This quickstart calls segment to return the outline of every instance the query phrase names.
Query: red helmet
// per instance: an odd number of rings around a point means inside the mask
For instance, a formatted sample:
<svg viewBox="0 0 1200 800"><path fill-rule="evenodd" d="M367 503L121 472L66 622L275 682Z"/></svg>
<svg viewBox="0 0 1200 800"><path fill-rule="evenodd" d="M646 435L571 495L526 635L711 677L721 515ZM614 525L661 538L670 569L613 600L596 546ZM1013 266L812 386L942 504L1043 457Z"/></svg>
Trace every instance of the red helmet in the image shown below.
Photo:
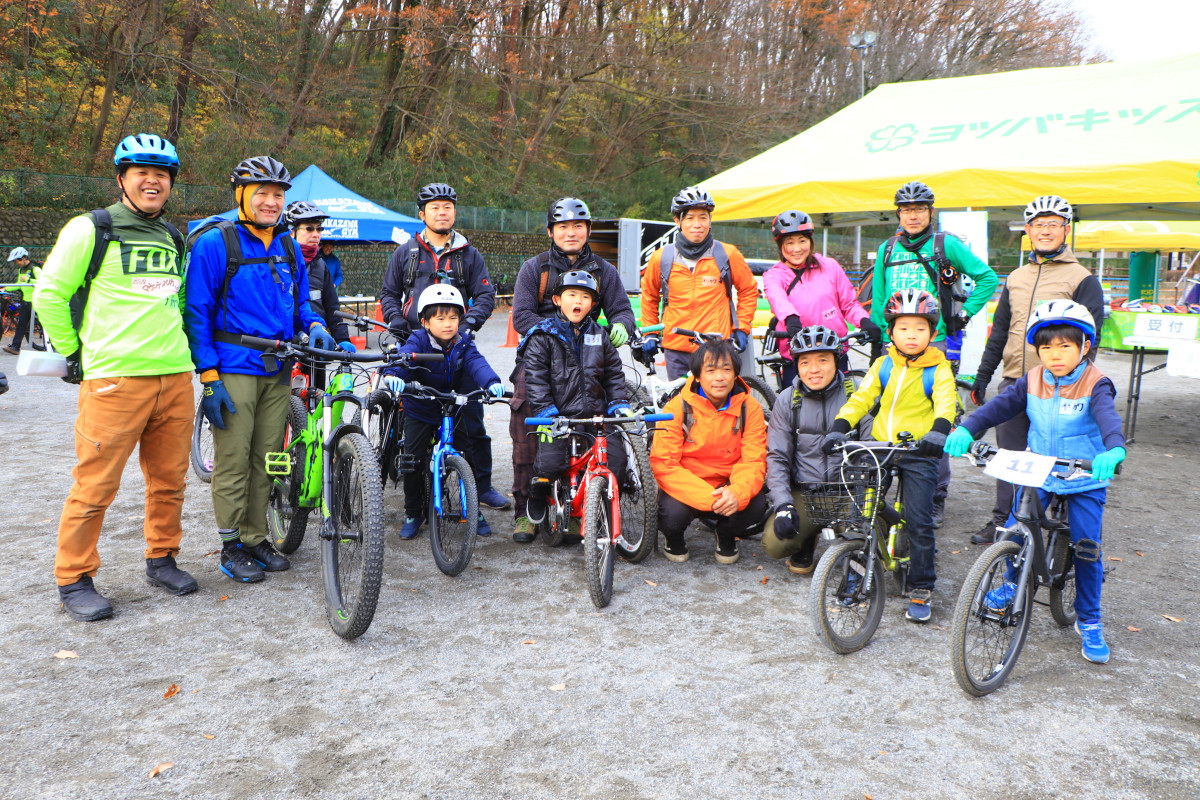
<svg viewBox="0 0 1200 800"><path fill-rule="evenodd" d="M885 320L890 327L899 316L917 316L924 317L935 329L940 319L940 309L937 299L928 292L913 288L906 288L895 291L887 302L884 311Z"/></svg>

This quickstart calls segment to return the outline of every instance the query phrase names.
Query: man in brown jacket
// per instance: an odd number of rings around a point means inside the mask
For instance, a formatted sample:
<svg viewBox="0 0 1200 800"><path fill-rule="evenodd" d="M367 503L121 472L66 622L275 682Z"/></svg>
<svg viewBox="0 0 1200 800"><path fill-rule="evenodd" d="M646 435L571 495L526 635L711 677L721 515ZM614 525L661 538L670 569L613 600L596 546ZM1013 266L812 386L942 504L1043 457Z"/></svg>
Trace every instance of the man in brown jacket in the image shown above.
<svg viewBox="0 0 1200 800"><path fill-rule="evenodd" d="M1060 196L1038 196L1024 210L1025 232L1033 246L1028 262L1014 270L1007 278L995 311L992 328L975 378L972 399L978 405L984 404L987 386L997 367L1003 364L1002 379L996 391L1002 391L1040 362L1034 348L1026 343L1027 326L1037 306L1055 299L1070 299L1085 306L1097 323L1097 342L1104 319L1104 304L1102 287L1096 277L1077 261L1068 244L1073 213L1070 204ZM998 481L992 517L970 540L976 544L992 543L997 526L1005 524L1013 502L1013 484ZM997 444L1001 449L1023 450L1027 447L1029 419L1023 414L996 427ZM1087 356L1094 360L1098 348L1093 348Z"/></svg>

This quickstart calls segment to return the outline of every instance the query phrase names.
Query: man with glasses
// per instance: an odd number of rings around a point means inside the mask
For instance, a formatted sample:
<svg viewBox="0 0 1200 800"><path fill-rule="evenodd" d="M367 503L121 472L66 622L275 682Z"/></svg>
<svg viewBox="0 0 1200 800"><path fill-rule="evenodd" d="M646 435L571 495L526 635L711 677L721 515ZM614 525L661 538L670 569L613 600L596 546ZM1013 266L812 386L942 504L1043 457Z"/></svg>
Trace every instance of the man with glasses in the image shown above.
<svg viewBox="0 0 1200 800"><path fill-rule="evenodd" d="M897 234L879 247L873 275L871 320L884 332L881 347L889 342L884 311L885 300L900 290L910 288L928 292L938 299L943 312L930 345L947 352L947 335L956 335L973 315L985 307L998 285L996 273L957 237L936 231L935 197L931 189L920 181L911 181L900 187L894 197L900 228ZM950 481L949 456L943 456L940 463L938 484L934 496L933 521L935 529L943 524L945 502ZM962 313L957 317L951 316L950 290L959 275L966 275L974 281L974 290L963 304Z"/></svg>
<svg viewBox="0 0 1200 800"><path fill-rule="evenodd" d="M1098 342L1104 318L1103 290L1097 278L1078 262L1068 244L1073 213L1071 205L1058 195L1036 197L1024 210L1025 233L1031 242L1031 252L1027 263L1014 270L1008 277L996 308L991 331L975 377L972 399L979 406L986 400L986 388L998 366L1003 363L1002 379L996 391L1001 392L1040 362L1036 350L1026 342L1027 327L1038 305L1057 299L1072 300L1085 306L1096 322ZM998 481L992 518L970 538L973 544L992 543L997 526L1006 523L1013 501L1013 484ZM1024 413L996 427L997 447L1019 451L1026 449L1029 426L1028 418ZM1099 348L1092 348L1086 356L1094 360Z"/></svg>
<svg viewBox="0 0 1200 800"><path fill-rule="evenodd" d="M324 257L320 252L321 238L324 231L323 223L329 216L311 201L299 200L289 204L285 210L284 219L301 251L309 279L309 306L324 319L326 328L334 337L341 349L348 352L355 352L356 348L350 340L350 333L346 322L335 315L340 309L340 301L331 272ZM325 368L323 363L317 362L303 367L308 375L314 387L325 388Z"/></svg>

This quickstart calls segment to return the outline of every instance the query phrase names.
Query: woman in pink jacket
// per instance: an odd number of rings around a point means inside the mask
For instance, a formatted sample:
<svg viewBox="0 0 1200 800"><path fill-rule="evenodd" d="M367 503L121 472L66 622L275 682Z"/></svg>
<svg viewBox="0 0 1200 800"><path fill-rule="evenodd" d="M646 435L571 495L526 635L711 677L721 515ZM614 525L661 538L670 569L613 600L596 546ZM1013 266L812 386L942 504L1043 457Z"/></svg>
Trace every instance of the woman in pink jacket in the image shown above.
<svg viewBox="0 0 1200 800"><path fill-rule="evenodd" d="M846 335L851 324L865 331L873 344L880 341L881 331L870 319L868 311L857 301L855 289L836 260L814 252L813 223L809 216L802 211L790 210L778 215L773 221L772 232L779 248L781 261L766 272L763 278L764 292L777 322L777 330L786 331L791 339L802 327L820 325L831 329L840 336ZM791 383L796 374L790 358L787 340L780 339L779 352L790 361L782 373L785 386ZM844 348L838 357L838 369L844 373L850 368Z"/></svg>

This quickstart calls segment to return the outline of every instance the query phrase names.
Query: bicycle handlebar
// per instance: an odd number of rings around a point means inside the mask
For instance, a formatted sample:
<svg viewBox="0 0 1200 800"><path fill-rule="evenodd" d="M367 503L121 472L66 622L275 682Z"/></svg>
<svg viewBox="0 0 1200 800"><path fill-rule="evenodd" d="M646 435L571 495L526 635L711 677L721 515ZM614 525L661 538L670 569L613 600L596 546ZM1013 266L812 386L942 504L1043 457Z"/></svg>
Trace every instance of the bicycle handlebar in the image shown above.
<svg viewBox="0 0 1200 800"><path fill-rule="evenodd" d="M357 327L364 328L371 326L381 329L386 329L389 327L384 323L380 322L361 315L357 315L339 310L333 313L338 318L345 320L354 322Z"/></svg>
<svg viewBox="0 0 1200 800"><path fill-rule="evenodd" d="M444 392L414 381L405 381L404 389L398 394L413 396L422 396L447 402L459 403L459 399L462 398L462 403L477 401L488 403L500 402L513 398L513 392L507 389L502 397L495 397L483 388L464 393L450 391ZM414 354L422 356L430 356L441 358L435 354Z"/></svg>
<svg viewBox="0 0 1200 800"><path fill-rule="evenodd" d="M982 466L992 459L1000 450L994 446L984 441L976 441L969 447L967 455L976 466ZM1088 459L1074 458L1055 458L1055 465L1073 470L1077 469L1088 473L1092 472L1092 461ZM1122 463L1115 466L1114 474L1120 474L1122 470Z"/></svg>
<svg viewBox="0 0 1200 800"><path fill-rule="evenodd" d="M690 338L699 345L703 345L707 341L712 341L723 340L729 338L718 332L700 332L678 327L673 327L671 331L672 333Z"/></svg>
<svg viewBox="0 0 1200 800"><path fill-rule="evenodd" d="M351 353L344 351L334 351L324 350L281 340L275 340L242 334L239 341L242 346L263 351L286 354L290 352L307 355L320 360L331 361L358 362L374 362L387 360L390 355L383 353Z"/></svg>
<svg viewBox="0 0 1200 800"><path fill-rule="evenodd" d="M643 334L663 332L665 326L661 323L655 325L640 327L637 329Z"/></svg>
<svg viewBox="0 0 1200 800"><path fill-rule="evenodd" d="M526 425L550 426L559 423L566 425L575 424L630 424L640 422L649 422L668 421L674 418L672 414L657 413L659 414L636 414L632 416L624 416L608 417L598 416L587 418L548 417L526 417Z"/></svg>

